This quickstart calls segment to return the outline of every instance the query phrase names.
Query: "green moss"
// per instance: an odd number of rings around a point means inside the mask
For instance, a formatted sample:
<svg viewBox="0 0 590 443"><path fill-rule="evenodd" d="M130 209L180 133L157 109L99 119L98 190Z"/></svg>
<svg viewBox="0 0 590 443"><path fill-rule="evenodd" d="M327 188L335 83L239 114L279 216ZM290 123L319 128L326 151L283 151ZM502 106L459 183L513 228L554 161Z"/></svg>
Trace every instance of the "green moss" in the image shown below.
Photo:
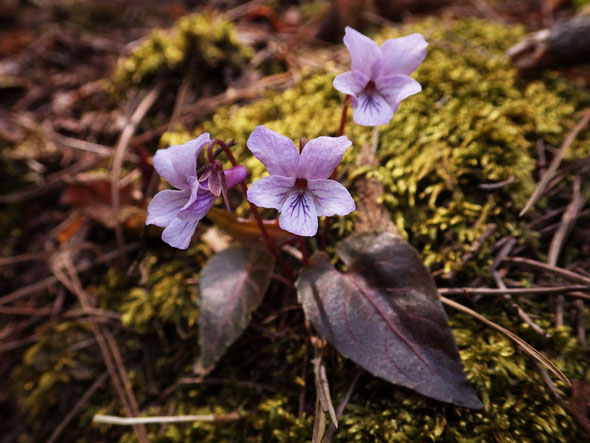
<svg viewBox="0 0 590 443"><path fill-rule="evenodd" d="M195 284L187 285L187 275L191 273L190 259L195 258L192 254L188 254L187 260L175 260L159 264L156 256L149 254L142 263L143 280L136 286L130 289L128 280L111 269L107 275L107 282L97 293L104 306L122 312L122 323L135 329L138 333L143 333L156 331L160 333L162 325L168 323L174 324L177 332L184 340L186 333L182 331L194 329L197 316ZM198 264L196 258L193 263Z"/></svg>
<svg viewBox="0 0 590 443"><path fill-rule="evenodd" d="M461 279L480 274L492 258L487 241L475 258L461 266L460 256L491 222L499 228L490 242L507 233L532 246L539 241L534 231L529 231L516 215L534 187L535 147L538 140L557 147L578 117L578 111L590 103L589 96L551 72L534 81L519 80L502 52L524 34L522 29L472 20L449 23L434 21L419 22L405 31L423 31L430 44L428 57L416 74L425 91L404 101L391 123L380 130L378 167L357 169L352 165L360 144L369 142L372 130L349 124L347 132L355 147L343 160L348 180L367 172L378 178L385 187L384 201L393 218L431 267L460 270ZM116 332L138 401L149 415L223 413L243 408L241 421L219 424L195 423L165 427L148 425L151 440L165 442L308 441L312 429L314 392L310 375L302 388L301 372L307 350L300 332L301 312L280 311L282 287L272 285L267 298L254 317L254 325L231 348L212 375L220 384L180 384L167 395L161 393L191 372L191 366L197 356L195 286L198 273L210 251L199 245L187 254L164 248L150 252L140 267L142 277L133 282L111 271L97 290L101 307L121 313L126 327ZM471 411L436 402L364 374L351 398L334 441L532 441L582 441L588 438L576 425L566 408L556 401L528 357L502 335L461 314L449 310L450 321L468 376L486 407L483 411ZM245 141L255 125L264 124L292 138L334 135L340 119L341 96L332 87L333 74L309 75L300 85L282 93L270 93L248 106L223 108L193 132L208 131L217 137L237 140L236 153L255 179L265 173L262 166L245 150ZM29 433L23 431L22 441L31 440L35 430L55 427L48 411L62 418L74 402L68 397L60 403L61 390L72 387L72 368L84 361L95 375L105 371L96 347L72 348L67 345L92 338L87 328L51 326L39 330L39 342L28 350L23 363L10 374L20 389L9 395L19 397L19 408L39 425ZM481 300L476 309L486 317L514 331L554 361L571 378L587 379L590 374L590 355L580 348L568 328L553 329L547 306L536 300L531 312L553 337L543 339L491 300ZM112 388L93 397L65 433L63 439L135 441L131 430L89 424L93 413L122 413ZM330 351L326 362L334 403L339 403L359 368ZM586 130L570 148L570 159L589 155L590 145ZM514 183L490 193L478 188L479 184L505 180L513 175ZM353 216L335 224L334 239L353 229ZM162 144L187 140L187 131L165 134ZM299 400L304 391L306 398L304 414L298 418ZM377 38L384 39L397 35L398 31L386 30ZM565 398L568 391L557 382L558 389Z"/></svg>
<svg viewBox="0 0 590 443"><path fill-rule="evenodd" d="M225 19L207 14L193 14L181 18L172 30L155 30L126 58L119 62L112 77L109 89L118 94L125 94L128 89L135 87L147 87L156 79L166 79L178 82L184 78L189 80L195 91L203 92L202 85L206 83L209 88L219 89L227 85L229 79L237 75L252 56L252 50L239 43L234 25Z"/></svg>

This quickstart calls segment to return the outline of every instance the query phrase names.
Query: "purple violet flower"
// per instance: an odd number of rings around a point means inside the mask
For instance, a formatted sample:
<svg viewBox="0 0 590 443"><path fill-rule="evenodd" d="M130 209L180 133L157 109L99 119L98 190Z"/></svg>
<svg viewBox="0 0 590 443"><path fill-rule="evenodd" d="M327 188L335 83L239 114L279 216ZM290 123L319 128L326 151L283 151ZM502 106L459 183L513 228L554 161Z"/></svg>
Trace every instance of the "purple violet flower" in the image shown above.
<svg viewBox="0 0 590 443"><path fill-rule="evenodd" d="M259 125L248 138L247 145L256 158L264 164L270 175L254 182L248 190L247 197L249 201L261 207L278 209L280 213L279 222L280 227L294 234L302 236L314 236L318 229L318 216L346 215L355 210L355 203L347 189L337 181L329 179L333 171L340 162L344 153L352 143L346 136L336 137L319 137L306 143L301 154L291 139Z"/></svg>
<svg viewBox="0 0 590 443"><path fill-rule="evenodd" d="M148 213L146 224L153 224L165 228L162 234L162 240L171 246L181 249L187 249L198 223L207 213L213 205L219 194L216 195L209 190L208 179L199 182L196 171L197 159L202 148L210 142L210 137L208 133L204 133L197 138L182 145L176 145L157 151L153 159L154 168L166 181L179 190L164 190L155 195L148 206ZM228 189L236 185L246 177L247 171L242 165L223 171Z"/></svg>
<svg viewBox="0 0 590 443"><path fill-rule="evenodd" d="M380 48L374 41L350 27L346 27L344 42L351 55L351 71L338 75L335 79L333 85L339 91L352 96L353 116L355 123L366 126L375 126L385 124L390 121L402 100L421 91L421 85L415 80L408 76L417 69L426 56L426 48L428 44L420 33L411 34L403 37L387 40Z"/></svg>

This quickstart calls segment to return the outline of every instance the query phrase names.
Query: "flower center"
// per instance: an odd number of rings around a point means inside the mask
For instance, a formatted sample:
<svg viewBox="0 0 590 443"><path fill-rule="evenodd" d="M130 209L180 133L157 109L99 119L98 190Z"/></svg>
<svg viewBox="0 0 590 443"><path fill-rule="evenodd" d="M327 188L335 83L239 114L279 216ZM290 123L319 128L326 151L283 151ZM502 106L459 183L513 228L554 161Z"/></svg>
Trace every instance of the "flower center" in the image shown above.
<svg viewBox="0 0 590 443"><path fill-rule="evenodd" d="M370 94L374 92L376 88L375 82L373 80L369 80L364 89L368 94Z"/></svg>
<svg viewBox="0 0 590 443"><path fill-rule="evenodd" d="M300 194L301 193L307 188L307 179L303 178L297 178L295 184L295 188L299 190Z"/></svg>

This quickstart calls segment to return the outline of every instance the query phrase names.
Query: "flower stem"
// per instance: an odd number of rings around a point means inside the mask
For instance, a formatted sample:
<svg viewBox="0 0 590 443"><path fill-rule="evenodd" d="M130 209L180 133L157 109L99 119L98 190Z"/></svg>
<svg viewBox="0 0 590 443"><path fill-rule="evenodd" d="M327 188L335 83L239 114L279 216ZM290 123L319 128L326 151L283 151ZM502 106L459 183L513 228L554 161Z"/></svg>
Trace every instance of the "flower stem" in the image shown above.
<svg viewBox="0 0 590 443"><path fill-rule="evenodd" d="M348 108L352 101L352 96L348 95L347 95L343 103L341 118L340 124L337 137L338 136L340 136L344 135L344 132L347 120L347 112Z"/></svg>
<svg viewBox="0 0 590 443"><path fill-rule="evenodd" d="M339 127L337 136L343 136L347 120L347 112L348 108L352 101L352 96L347 95L343 101L341 117L340 125ZM327 238L330 227L331 221L331 217L326 217L323 224L322 230L322 234L320 244L320 249L325 250L327 243ZM332 173L330 178L335 180L337 176L337 171L338 167L336 167Z"/></svg>
<svg viewBox="0 0 590 443"><path fill-rule="evenodd" d="M309 256L306 243L306 239L304 237L300 236L299 237L300 249L302 253L303 260L302 261L304 266L307 266L309 262Z"/></svg>
<svg viewBox="0 0 590 443"><path fill-rule="evenodd" d="M252 212L260 230L265 244L267 248L275 257L277 261L289 279L294 282L295 278L283 258L277 246L268 233L264 225L257 206L253 202L248 201ZM227 144L221 140L216 138L211 141L208 148L208 154L209 158L212 158L213 152L213 148L215 144L219 145L223 150L234 167L239 165L238 164ZM247 197L247 192L248 188L245 179L240 182L240 186L243 192L245 197Z"/></svg>

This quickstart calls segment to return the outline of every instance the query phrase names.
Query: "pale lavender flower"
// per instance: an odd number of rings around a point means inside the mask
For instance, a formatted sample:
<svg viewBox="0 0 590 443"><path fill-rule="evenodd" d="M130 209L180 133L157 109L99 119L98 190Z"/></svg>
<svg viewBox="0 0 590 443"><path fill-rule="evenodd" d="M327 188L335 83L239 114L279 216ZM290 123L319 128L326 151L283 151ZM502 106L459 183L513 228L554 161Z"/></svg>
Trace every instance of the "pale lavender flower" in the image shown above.
<svg viewBox="0 0 590 443"><path fill-rule="evenodd" d="M254 182L250 187L247 194L248 200L258 206L280 210L279 225L283 229L300 236L314 236L318 229L318 216L346 215L355 210L355 204L347 189L337 181L329 179L333 171L340 162L345 151L351 146L351 142L346 136L336 137L319 137L306 143L301 153L290 139L259 125L248 138L247 145L256 158L264 164L270 175Z"/></svg>
<svg viewBox="0 0 590 443"><path fill-rule="evenodd" d="M146 224L153 224L165 228L162 234L162 240L171 246L181 249L187 249L198 222L205 216L214 203L219 194L216 195L209 190L208 179L199 182L196 170L197 158L202 148L210 142L210 137L208 132L182 145L175 145L163 150L158 150L153 159L154 168L166 181L179 190L164 190L155 195L148 207L148 213ZM247 171L242 165L224 171L226 182L228 188L234 186L246 177Z"/></svg>
<svg viewBox="0 0 590 443"><path fill-rule="evenodd" d="M421 91L421 85L408 75L416 70L426 56L426 49L428 45L421 34L411 34L403 37L387 40L380 48L374 41L350 27L346 27L344 42L350 53L351 59L351 71L338 75L334 81L334 87L341 92L352 96L353 116L355 123L366 126L375 126L388 123L402 100Z"/></svg>

